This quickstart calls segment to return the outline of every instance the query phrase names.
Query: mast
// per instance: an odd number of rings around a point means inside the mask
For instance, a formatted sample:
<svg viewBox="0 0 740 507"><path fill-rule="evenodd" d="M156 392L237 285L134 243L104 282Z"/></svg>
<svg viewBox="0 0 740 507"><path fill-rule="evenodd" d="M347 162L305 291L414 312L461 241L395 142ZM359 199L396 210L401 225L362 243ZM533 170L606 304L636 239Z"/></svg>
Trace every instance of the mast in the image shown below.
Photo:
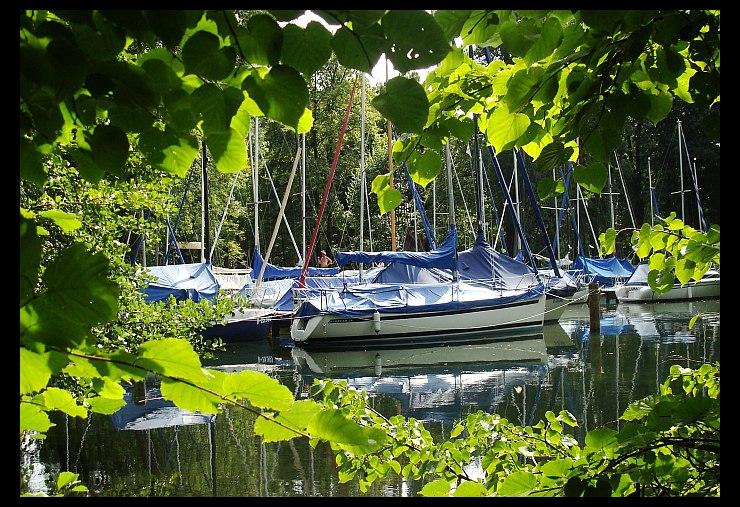
<svg viewBox="0 0 740 507"><path fill-rule="evenodd" d="M456 227L454 202L453 185L451 163L451 159L449 139L445 145L445 153L447 172L447 184L448 210L448 215L449 231ZM459 281L459 273L457 269L457 261L452 272L453 276L453 281Z"/></svg>
<svg viewBox="0 0 740 507"><path fill-rule="evenodd" d="M388 162L387 161L389 176L389 184L390 188L394 188L393 175L392 143L392 126L389 119L386 123L387 127L387 140ZM391 209L390 214L391 242L391 251L397 251L396 241L395 224L396 220L395 213L395 209ZM386 57L386 85L388 81L388 60Z"/></svg>
<svg viewBox="0 0 740 507"><path fill-rule="evenodd" d="M360 226L359 247L359 251L363 253L364 239L364 219L365 187L366 183L365 178L365 113L366 87L366 76L363 71L361 86L361 146L360 197ZM363 275L363 263L359 263L359 279L362 283Z"/></svg>
<svg viewBox="0 0 740 507"><path fill-rule="evenodd" d="M649 195L651 215L651 226L654 226L654 220L655 212L653 206L653 201L654 197L653 194L654 190L652 185L651 166L651 161L649 156L648 158L648 165L649 187Z"/></svg>
<svg viewBox="0 0 740 507"><path fill-rule="evenodd" d="M684 190L683 167L683 159L681 143L682 139L681 119L677 120L678 138L679 162L680 181L681 187L680 186L681 202L681 220L685 225L685 209Z"/></svg>
<svg viewBox="0 0 740 507"><path fill-rule="evenodd" d="M210 228L208 206L208 188L207 165L207 153L205 143L202 143L202 200L201 212L202 216L201 225L201 254L200 258L202 262L210 263L210 241L209 232ZM208 252L208 256L206 259L206 252Z"/></svg>
<svg viewBox="0 0 740 507"><path fill-rule="evenodd" d="M258 174L259 160L258 155L259 147L258 138L259 140L258 131L258 118L254 117L254 146L253 155L252 178L254 205L254 222L255 246L259 252L260 248L259 229L259 210L258 206L259 202L258 187Z"/></svg>
<svg viewBox="0 0 740 507"><path fill-rule="evenodd" d="M301 184L302 228L302 261L301 265L305 265L307 261L306 260L306 187L306 170L305 147L305 132L301 136Z"/></svg>

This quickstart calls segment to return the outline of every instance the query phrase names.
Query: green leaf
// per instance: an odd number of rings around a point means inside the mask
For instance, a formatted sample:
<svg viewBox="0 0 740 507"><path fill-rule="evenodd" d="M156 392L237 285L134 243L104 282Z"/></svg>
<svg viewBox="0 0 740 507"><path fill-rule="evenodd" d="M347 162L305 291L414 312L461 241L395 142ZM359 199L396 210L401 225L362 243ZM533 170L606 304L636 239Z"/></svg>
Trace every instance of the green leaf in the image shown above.
<svg viewBox="0 0 740 507"><path fill-rule="evenodd" d="M20 351L20 393L21 395L39 392L46 388L51 377L52 371L48 364L49 353L35 353L21 346Z"/></svg>
<svg viewBox="0 0 740 507"><path fill-rule="evenodd" d="M587 190L600 194L608 179L608 170L604 165L599 162L593 162L586 167L579 165L576 166L573 171L573 178L577 183Z"/></svg>
<svg viewBox="0 0 740 507"><path fill-rule="evenodd" d="M186 340L174 338L166 338L161 340L150 340L143 343L139 349L136 365L164 376L175 377L193 382L205 382L212 376L203 369L198 355L194 350L192 345Z"/></svg>
<svg viewBox="0 0 740 507"><path fill-rule="evenodd" d="M244 136L240 132L232 128L227 131L208 134L205 141L212 156L215 164L218 170L223 173L235 173L247 168L248 164L247 157L247 149Z"/></svg>
<svg viewBox="0 0 740 507"><path fill-rule="evenodd" d="M156 128L151 128L141 134L138 146L151 164L172 174L182 177L186 176L194 160L198 154L199 144L196 138L190 134L179 133L166 127L164 132Z"/></svg>
<svg viewBox="0 0 740 507"><path fill-rule="evenodd" d="M183 10L158 10L146 10L141 12L147 20L150 28L162 41L168 47L174 47L179 45L187 27L187 17Z"/></svg>
<svg viewBox="0 0 740 507"><path fill-rule="evenodd" d="M312 419L308 427L309 432L315 437L338 444L342 448L354 453L366 453L375 451L382 447L387 437L385 431L380 428L370 428L362 426L344 416L341 410L331 409L322 412Z"/></svg>
<svg viewBox="0 0 740 507"><path fill-rule="evenodd" d="M281 60L284 64L293 67L307 77L311 76L323 66L329 59L332 53L331 43L332 35L320 22L312 21L304 28L290 23L283 28L283 40Z"/></svg>
<svg viewBox="0 0 740 507"><path fill-rule="evenodd" d="M414 69L421 69L429 67L441 62L446 55L451 49L444 34L432 15L424 11L418 10L391 10L384 15L381 21L381 25L387 39L392 42L387 52L387 56L397 70L402 74Z"/></svg>
<svg viewBox="0 0 740 507"><path fill-rule="evenodd" d="M508 111L518 112L525 106L530 103L535 92L540 87L540 83L546 73L542 67L531 67L533 68L523 69L515 72L508 83L508 89L505 98Z"/></svg>
<svg viewBox="0 0 740 507"><path fill-rule="evenodd" d="M98 125L95 129L92 136L89 141L93 157L95 161L103 170L121 176L123 167L128 158L129 152L129 143L126 134L118 127L111 125Z"/></svg>
<svg viewBox="0 0 740 507"><path fill-rule="evenodd" d="M90 410L95 413L106 415L111 415L118 411L121 408L126 405L125 399L115 399L99 396L95 397L87 398L85 400L90 406Z"/></svg>
<svg viewBox="0 0 740 507"><path fill-rule="evenodd" d="M573 466L573 459L568 457L568 458L553 459L545 463L540 467L540 471L546 476L552 478L561 478L569 475Z"/></svg>
<svg viewBox="0 0 740 507"><path fill-rule="evenodd" d="M309 100L309 94L307 84L299 72L288 66L280 65L272 68L263 78L253 73L247 76L241 84L251 99L255 101L261 110L267 117L296 130Z"/></svg>
<svg viewBox="0 0 740 507"><path fill-rule="evenodd" d="M586 448L592 452L613 446L616 441L615 436L618 433L610 428L602 427L603 428L598 428L587 433L585 440Z"/></svg>
<svg viewBox="0 0 740 507"><path fill-rule="evenodd" d="M182 57L186 74L195 74L211 80L220 80L225 78L233 71L236 58L236 54L231 46L220 48L219 37L204 30L199 30L187 39L182 49Z"/></svg>
<svg viewBox="0 0 740 507"><path fill-rule="evenodd" d="M485 128L485 132L489 142L494 148L497 154L512 148L516 142L526 131L530 124L530 120L527 115L519 113L509 113L506 107L498 107L489 117Z"/></svg>
<svg viewBox="0 0 740 507"><path fill-rule="evenodd" d="M306 432L308 424L321 412L321 408L317 403L312 400L300 400L295 402L286 410L282 411L273 417L274 421L264 418L259 418L255 423L254 428L255 434L261 436L264 442L273 442L287 440L297 437Z"/></svg>
<svg viewBox="0 0 740 507"><path fill-rule="evenodd" d="M87 417L87 411L84 407L77 405L70 392L56 387L50 387L34 399L36 400L42 400L48 410L59 410L71 416L85 418Z"/></svg>
<svg viewBox="0 0 740 507"><path fill-rule="evenodd" d="M21 215L20 218L20 242L19 247L23 255L19 256L20 272L20 303L21 307L31 300L34 290L37 285L41 255L41 242L37 234L37 228L35 220L28 219Z"/></svg>
<svg viewBox="0 0 740 507"><path fill-rule="evenodd" d="M41 155L31 143L23 137L20 141L20 153L19 158L20 172L20 176L24 181L28 181L41 186L46 179L46 173L42 165Z"/></svg>
<svg viewBox="0 0 740 507"><path fill-rule="evenodd" d="M409 173L413 181L419 184L424 188L438 176L441 170L442 162L440 155L436 152L428 149L422 155L416 150L408 160L408 165Z"/></svg>
<svg viewBox="0 0 740 507"><path fill-rule="evenodd" d="M294 401L291 391L285 386L281 384L276 380L262 373L246 370L235 374L229 375L224 381L224 389L233 396L242 397L248 399L250 403L256 407L273 410L284 410L290 407Z"/></svg>
<svg viewBox="0 0 740 507"><path fill-rule="evenodd" d="M518 472L514 472L505 477L497 489L497 494L500 496L528 496L535 487L537 483L537 480L534 475L529 472L520 471Z"/></svg>
<svg viewBox="0 0 740 507"><path fill-rule="evenodd" d="M547 171L561 167L567 163L573 153L573 148L567 147L562 142L551 142L544 147L535 161L535 162L539 171Z"/></svg>
<svg viewBox="0 0 740 507"><path fill-rule="evenodd" d="M426 483L420 491L420 495L427 497L446 497L450 496L451 485L449 481L443 479L439 479Z"/></svg>
<svg viewBox="0 0 740 507"><path fill-rule="evenodd" d="M40 211L39 216L53 220L55 224L59 226L65 234L78 229L82 226L82 222L78 219L77 215L56 209L54 210Z"/></svg>
<svg viewBox="0 0 740 507"><path fill-rule="evenodd" d="M380 25L376 24L365 29L361 32L354 32L349 28L345 26L340 27L334 34L330 43L338 61L342 66L368 73L372 72L385 48L385 38Z"/></svg>
<svg viewBox="0 0 740 507"><path fill-rule="evenodd" d="M41 433L45 433L52 427L57 425L50 421L48 414L37 405L23 402L20 403L20 435L23 435L24 431L36 431Z"/></svg>
<svg viewBox="0 0 740 507"><path fill-rule="evenodd" d="M413 79L398 76L389 80L379 94L372 99L372 104L385 118L389 119L398 130L405 133L422 133L429 114L429 103L426 93L421 85Z"/></svg>
<svg viewBox="0 0 740 507"><path fill-rule="evenodd" d="M220 413L219 405L223 400L199 387L194 386L180 381L162 378L160 388L163 397L173 402L179 408L193 412L199 412L209 414ZM205 387L210 384L206 384L201 387Z"/></svg>
<svg viewBox="0 0 740 507"><path fill-rule="evenodd" d="M464 481L456 488L452 496L455 497L485 497L490 496L487 490L484 485L479 482L471 481Z"/></svg>
<svg viewBox="0 0 740 507"><path fill-rule="evenodd" d="M390 178L388 174L384 175L379 175L375 177L371 185L371 191L377 195L379 209L381 214L384 214L391 210L395 209L402 201L402 195L397 189L391 188L389 184Z"/></svg>

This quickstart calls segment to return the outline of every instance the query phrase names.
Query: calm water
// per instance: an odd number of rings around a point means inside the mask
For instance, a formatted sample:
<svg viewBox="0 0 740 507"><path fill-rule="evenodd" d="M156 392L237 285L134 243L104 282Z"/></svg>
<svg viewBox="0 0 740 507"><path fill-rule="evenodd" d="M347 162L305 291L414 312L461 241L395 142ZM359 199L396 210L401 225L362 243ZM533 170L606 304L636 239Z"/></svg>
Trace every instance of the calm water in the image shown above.
<svg viewBox="0 0 740 507"><path fill-rule="evenodd" d="M291 347L285 339L235 345L206 364L230 371L245 369L261 371L283 382L297 398L305 397L314 378L341 378L371 394L373 406L386 415L399 413L425 421L435 438L445 438L454 422L477 409L498 413L517 424L536 424L547 410L570 410L581 424L572 434L581 441L586 432L604 424L618 429L620 416L629 403L656 392L673 363L690 367L702 362L719 360L720 316L718 299L709 301L601 306L600 334L590 334L587 305L570 306L558 323L545 326L544 335L495 344L400 351L317 353ZM128 405L113 417L94 414L88 420L58 416L46 440L21 446L21 477L29 483L31 492L46 491L45 482L62 470L74 471L95 496L362 496L355 482L340 484L328 444L312 448L303 440L264 444L253 434L254 417L240 409L230 409L212 418L183 412L165 402L149 402L143 407ZM414 497L424 484L392 476L373 484L369 496ZM687 326L692 315L702 312L703 316L690 331ZM156 395L154 380L146 386Z"/></svg>

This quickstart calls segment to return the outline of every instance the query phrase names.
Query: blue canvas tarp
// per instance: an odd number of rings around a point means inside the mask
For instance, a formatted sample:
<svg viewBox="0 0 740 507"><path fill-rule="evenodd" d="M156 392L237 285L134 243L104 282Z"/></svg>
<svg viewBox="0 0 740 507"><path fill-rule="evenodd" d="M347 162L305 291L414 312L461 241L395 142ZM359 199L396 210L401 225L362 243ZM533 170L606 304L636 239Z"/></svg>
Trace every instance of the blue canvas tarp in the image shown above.
<svg viewBox="0 0 740 507"><path fill-rule="evenodd" d="M587 258L583 256L577 256L571 267L571 271L581 271L589 275L593 275L595 281L603 286L612 287L617 281L624 281L631 276L635 268L628 260L624 258L620 259L615 257L603 258Z"/></svg>
<svg viewBox="0 0 740 507"><path fill-rule="evenodd" d="M207 299L213 301L219 290L219 284L208 263L195 263L193 264L184 264L160 266L155 266L146 268L149 274L149 286L142 289L146 303L151 303L159 301L166 301L171 294L178 301L183 301L188 299L198 302L202 299Z"/></svg>
<svg viewBox="0 0 740 507"><path fill-rule="evenodd" d="M363 252L365 251L337 252L336 257L337 262L341 267L351 263L361 263L366 264L383 262L388 263L396 263L427 268L454 269L457 245L457 228L451 227L442 244L437 249L425 252L393 251Z"/></svg>
<svg viewBox="0 0 740 507"><path fill-rule="evenodd" d="M282 267L269 263L265 263L257 248L255 248L254 255L252 275L255 280L258 277L264 263L265 269L263 275L263 280L292 278L298 280L301 276L302 266L292 267ZM308 267L307 272L307 276L320 276L335 275L339 273L339 267L324 268L316 267Z"/></svg>
<svg viewBox="0 0 740 507"><path fill-rule="evenodd" d="M536 276L533 269L519 260L512 258L505 254L498 252L485 241L482 231L479 231L474 245L470 248L458 253L458 272L462 280L495 281L502 283L504 287L513 288L520 288L537 282Z"/></svg>

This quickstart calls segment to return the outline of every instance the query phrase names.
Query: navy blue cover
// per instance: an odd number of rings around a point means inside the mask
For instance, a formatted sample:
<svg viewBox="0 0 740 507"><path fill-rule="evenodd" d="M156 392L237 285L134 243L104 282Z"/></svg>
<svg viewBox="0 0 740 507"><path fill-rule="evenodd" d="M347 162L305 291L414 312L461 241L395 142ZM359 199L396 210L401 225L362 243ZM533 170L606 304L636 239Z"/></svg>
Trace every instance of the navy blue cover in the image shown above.
<svg viewBox="0 0 740 507"><path fill-rule="evenodd" d="M396 263L428 268L454 269L457 252L457 229L452 225L443 242L437 249L426 252L392 251L366 252L362 251L342 252L336 252L336 261L341 267L351 263L361 263L366 264L383 262L388 263Z"/></svg>
<svg viewBox="0 0 740 507"><path fill-rule="evenodd" d="M297 279L301 277L302 266L292 267L283 267L274 265L268 262L265 266L265 270L263 274L263 280L283 278L292 278ZM335 275L339 273L339 267L323 268L309 266L307 270L307 276L318 276ZM256 280L262 268L264 260L255 246L254 255L252 277Z"/></svg>
<svg viewBox="0 0 740 507"><path fill-rule="evenodd" d="M167 300L170 295L174 296L176 300L181 301L189 299L198 302L202 299L213 301L219 290L219 284L208 263L196 263L192 264L183 264L147 267L146 269L150 274L148 287L140 289L144 293L144 298L147 303Z"/></svg>

